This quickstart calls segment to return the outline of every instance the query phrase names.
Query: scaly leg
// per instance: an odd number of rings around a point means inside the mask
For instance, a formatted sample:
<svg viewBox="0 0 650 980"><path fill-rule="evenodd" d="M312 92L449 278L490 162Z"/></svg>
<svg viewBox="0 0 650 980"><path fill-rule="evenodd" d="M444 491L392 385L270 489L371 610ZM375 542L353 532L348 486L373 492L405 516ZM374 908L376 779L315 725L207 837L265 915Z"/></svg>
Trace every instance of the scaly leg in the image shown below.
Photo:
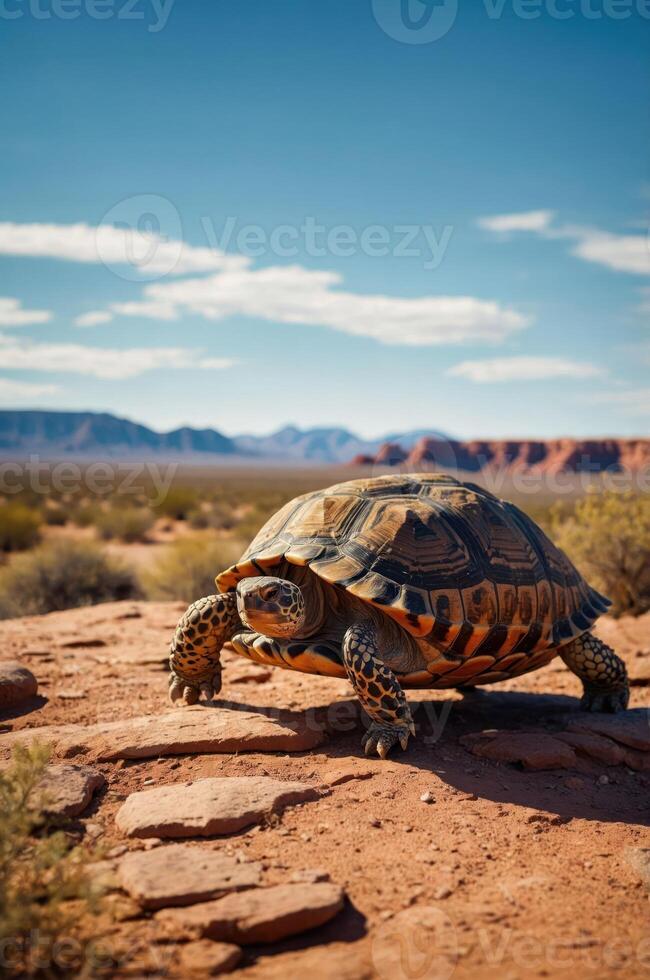
<svg viewBox="0 0 650 980"><path fill-rule="evenodd" d="M594 712L609 712L613 713L626 709L629 699L629 687L625 662L614 653L612 649L591 633L585 633L560 648L559 654L569 669L582 680L584 691L580 707L584 710Z"/></svg>
<svg viewBox="0 0 650 980"><path fill-rule="evenodd" d="M170 657L170 699L174 702L182 699L187 704L196 704L202 693L208 701L221 690L221 674L220 653L223 645L241 626L238 614L235 592L204 597L190 605L179 622L171 644Z"/></svg>
<svg viewBox="0 0 650 980"><path fill-rule="evenodd" d="M393 672L382 662L379 653L375 628L369 624L358 624L347 630L342 645L344 664L349 678L362 705L372 722L362 741L366 755L377 752L382 759L386 758L391 748L399 741L402 748L406 749L410 734L416 734L407 700Z"/></svg>

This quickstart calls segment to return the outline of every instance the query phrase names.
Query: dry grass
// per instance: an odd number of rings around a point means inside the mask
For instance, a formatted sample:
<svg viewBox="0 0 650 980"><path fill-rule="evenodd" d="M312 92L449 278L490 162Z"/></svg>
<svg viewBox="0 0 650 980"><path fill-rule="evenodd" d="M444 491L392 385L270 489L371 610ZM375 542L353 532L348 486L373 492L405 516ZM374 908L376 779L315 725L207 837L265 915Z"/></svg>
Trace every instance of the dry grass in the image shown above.
<svg viewBox="0 0 650 980"><path fill-rule="evenodd" d="M41 614L58 610L135 597L140 593L135 576L127 566L105 555L99 547L89 542L63 539L45 543L32 551L18 556L6 567L0 571L0 618Z"/></svg>
<svg viewBox="0 0 650 980"><path fill-rule="evenodd" d="M47 802L38 788L50 757L47 747L34 744L29 747L18 747L8 768L0 772L0 947L2 958L1 971L3 976L46 977L80 974L91 948L90 937L97 929L96 920L91 922L90 915L99 911L102 894L92 884L88 874L89 852L73 844L73 839L56 825L43 809Z"/></svg>

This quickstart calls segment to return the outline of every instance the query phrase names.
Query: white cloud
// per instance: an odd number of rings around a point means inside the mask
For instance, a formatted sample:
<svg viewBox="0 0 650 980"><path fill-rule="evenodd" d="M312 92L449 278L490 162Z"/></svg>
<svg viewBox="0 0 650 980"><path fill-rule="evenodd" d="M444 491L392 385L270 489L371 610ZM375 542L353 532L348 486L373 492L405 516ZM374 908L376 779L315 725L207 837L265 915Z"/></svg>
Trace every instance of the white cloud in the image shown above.
<svg viewBox="0 0 650 980"><path fill-rule="evenodd" d="M650 276L650 246L647 235L621 235L587 227L568 225L553 225L554 211L532 211L528 212L480 218L478 222L479 226L495 233L512 232L530 232L545 238L572 240L571 254L580 259L607 267L612 270L637 275Z"/></svg>
<svg viewBox="0 0 650 980"><path fill-rule="evenodd" d="M341 276L331 271L308 270L298 265L254 270L249 269L227 270L213 276L149 284L144 288L143 300L111 305L111 312L170 320L185 314L199 315L211 320L219 320L227 316L242 315L271 321L327 327L344 333L371 338L385 344L416 346L478 342L487 343L498 342L529 325L528 317L495 301L465 296L428 296L413 298L355 294L333 288L341 284Z"/></svg>
<svg viewBox="0 0 650 980"><path fill-rule="evenodd" d="M56 393L60 390L60 386L53 384L44 384L20 381L6 378L0 378L0 403L5 404L13 404L17 402L31 401L36 398Z"/></svg>
<svg viewBox="0 0 650 980"><path fill-rule="evenodd" d="M242 266L249 262L245 257L229 256L217 249L192 246L182 241L167 238L163 235L131 228L120 228L107 224L96 227L83 223L64 225L36 223L26 224L0 222L0 254L52 258L83 263L102 263L108 266L130 266L144 275L169 274L179 275L214 271L221 268Z"/></svg>
<svg viewBox="0 0 650 980"><path fill-rule="evenodd" d="M74 320L75 325L82 327L90 327L109 322L113 319L112 314L106 311L90 311L86 313L78 316Z"/></svg>
<svg viewBox="0 0 650 980"><path fill-rule="evenodd" d="M478 223L481 228L498 233L507 233L519 231L539 232L548 229L556 213L551 210L532 210L532 211L490 216L479 219Z"/></svg>
<svg viewBox="0 0 650 980"><path fill-rule="evenodd" d="M8 297L0 297L0 326L20 326L30 324L47 322L51 319L52 315L51 311L22 309L20 300Z"/></svg>
<svg viewBox="0 0 650 980"><path fill-rule="evenodd" d="M0 335L0 364L2 369L81 374L104 379L123 379L135 377L149 371L164 368L180 369L185 368L198 368L212 370L222 370L232 366L237 362L227 358L205 358L202 351L183 348L137 348L117 349L82 346L78 344L56 343L42 343L29 340L22 340Z"/></svg>
<svg viewBox="0 0 650 980"><path fill-rule="evenodd" d="M579 240L572 250L572 254L587 261L603 265L613 270L650 277L650 249L647 235L617 235L604 232L584 230Z"/></svg>
<svg viewBox="0 0 650 980"><path fill-rule="evenodd" d="M605 404L623 409L626 414L637 416L650 416L650 387L632 388L614 391L597 391L590 395L588 400L590 403Z"/></svg>
<svg viewBox="0 0 650 980"><path fill-rule="evenodd" d="M527 356L514 356L483 360L470 360L462 362L448 369L446 373L453 377L462 377L477 383L498 383L515 381L529 381L560 378L584 379L598 377L605 373L603 369L589 363L579 362L559 357Z"/></svg>

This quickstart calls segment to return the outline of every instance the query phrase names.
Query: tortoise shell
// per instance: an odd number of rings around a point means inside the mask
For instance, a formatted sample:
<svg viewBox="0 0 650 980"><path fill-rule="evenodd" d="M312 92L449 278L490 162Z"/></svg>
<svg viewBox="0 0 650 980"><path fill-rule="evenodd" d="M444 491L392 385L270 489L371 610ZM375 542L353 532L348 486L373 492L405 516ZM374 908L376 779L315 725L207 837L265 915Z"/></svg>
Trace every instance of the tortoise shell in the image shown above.
<svg viewBox="0 0 650 980"><path fill-rule="evenodd" d="M564 644L590 628L611 603L590 587L565 555L523 511L478 486L439 473L383 476L346 482L296 498L284 506L265 524L238 563L216 577L219 592L231 591L242 578L268 574L282 562L307 567L321 579L380 609L419 641L455 659L480 656L491 662L508 654L531 654Z"/></svg>

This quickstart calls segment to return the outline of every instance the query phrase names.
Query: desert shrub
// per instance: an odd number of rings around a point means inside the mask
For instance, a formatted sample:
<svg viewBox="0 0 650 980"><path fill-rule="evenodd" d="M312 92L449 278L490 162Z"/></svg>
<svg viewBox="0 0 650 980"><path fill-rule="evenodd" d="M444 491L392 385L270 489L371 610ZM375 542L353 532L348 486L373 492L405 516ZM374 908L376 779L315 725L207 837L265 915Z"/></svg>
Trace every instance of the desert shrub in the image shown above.
<svg viewBox="0 0 650 980"><path fill-rule="evenodd" d="M0 573L0 613L3 617L41 614L52 611L136 597L139 593L135 577L131 570L120 562L107 556L94 544L82 541L60 540L44 544L27 554L17 556Z"/></svg>
<svg viewBox="0 0 650 980"><path fill-rule="evenodd" d="M38 511L18 502L9 502L0 505L0 551L7 552L25 550L34 546L40 538L41 517Z"/></svg>
<svg viewBox="0 0 650 980"><path fill-rule="evenodd" d="M101 505L96 502L85 501L71 511L71 519L76 526L83 528L94 526L100 518L103 512Z"/></svg>
<svg viewBox="0 0 650 980"><path fill-rule="evenodd" d="M44 508L42 512L43 519L46 524L50 526L64 526L69 519L69 515L67 507L57 503Z"/></svg>
<svg viewBox="0 0 650 980"><path fill-rule="evenodd" d="M221 503L213 503L206 507L202 507L192 511L188 515L188 520L192 528L198 530L211 528L217 530L230 530L237 525L237 521L233 513L233 509Z"/></svg>
<svg viewBox="0 0 650 980"><path fill-rule="evenodd" d="M208 535L197 535L183 538L166 547L155 565L142 574L142 585L148 598L190 601L215 592L215 576L221 571L238 560L244 549L240 543L216 538Z"/></svg>
<svg viewBox="0 0 650 980"><path fill-rule="evenodd" d="M154 521L153 515L148 509L130 506L126 506L97 512L94 523L98 536L104 540L110 540L116 538L128 543L146 540L147 533L153 525Z"/></svg>
<svg viewBox="0 0 650 980"><path fill-rule="evenodd" d="M83 966L84 952L89 953L88 939L89 914L98 912L101 894L91 883L87 872L89 853L72 845L70 837L55 827L43 810L47 800L39 786L49 758L48 748L34 743L31 747L16 747L10 767L0 771L0 948L2 952L2 971L5 976L48 977L76 972Z"/></svg>
<svg viewBox="0 0 650 980"><path fill-rule="evenodd" d="M639 614L650 609L650 496L611 492L600 494L591 494L577 502L572 513L568 515L559 510L554 514L552 535L556 543L563 548L591 584L613 600L612 614L619 615L624 613Z"/></svg>
<svg viewBox="0 0 650 980"><path fill-rule="evenodd" d="M171 518L177 520L186 520L189 514L197 509L198 503L198 497L196 492L192 489L188 487L172 487L161 501L155 505L154 510L159 516Z"/></svg>

